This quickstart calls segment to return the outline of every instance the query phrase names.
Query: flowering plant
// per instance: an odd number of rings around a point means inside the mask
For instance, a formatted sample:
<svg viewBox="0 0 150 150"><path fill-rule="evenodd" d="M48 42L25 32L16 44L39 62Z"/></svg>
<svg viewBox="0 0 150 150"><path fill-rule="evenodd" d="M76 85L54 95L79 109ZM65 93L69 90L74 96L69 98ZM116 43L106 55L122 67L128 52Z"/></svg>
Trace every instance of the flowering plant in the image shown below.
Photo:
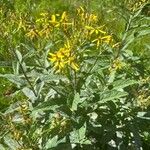
<svg viewBox="0 0 150 150"><path fill-rule="evenodd" d="M111 0L99 1L100 5L95 2L91 2L87 0L83 2L78 1L65 3L61 1L55 2L44 0L38 3L30 0L26 3L21 0L22 6L19 1L13 2L7 1L3 1L0 10L1 31L2 39L0 39L1 45L1 49L7 49L7 59L3 56L5 52L1 54L6 60L11 60L11 68L9 63L10 70L3 67L0 77L8 79L12 84L6 83L10 89L5 92L0 100L0 107L2 104L2 109L0 112L0 150L51 150L63 149L72 150L97 150L118 149L125 150L150 148L149 142L150 138L149 129L150 88L149 77L150 70L149 63L149 31L149 23L149 12L146 11L149 4L146 0L142 0L136 1L135 7L130 0L122 1L118 0L113 3ZM7 105L7 98L9 102Z"/></svg>

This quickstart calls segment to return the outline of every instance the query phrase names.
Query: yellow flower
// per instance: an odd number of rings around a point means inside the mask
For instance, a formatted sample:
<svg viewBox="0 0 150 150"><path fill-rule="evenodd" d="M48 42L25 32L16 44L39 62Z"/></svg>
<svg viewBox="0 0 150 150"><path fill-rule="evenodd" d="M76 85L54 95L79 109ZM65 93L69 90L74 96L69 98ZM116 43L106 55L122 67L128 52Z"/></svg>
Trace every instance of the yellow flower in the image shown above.
<svg viewBox="0 0 150 150"><path fill-rule="evenodd" d="M52 57L48 59L53 63L54 63L54 67L56 71L57 70L59 72L60 72L64 69L67 62L65 61L64 57L61 52L58 51L56 54L49 53L49 55Z"/></svg>
<svg viewBox="0 0 150 150"><path fill-rule="evenodd" d="M65 62L63 61L57 61L54 66L54 68L60 72L65 68Z"/></svg>
<svg viewBox="0 0 150 150"><path fill-rule="evenodd" d="M92 41L93 43L96 42L97 48L101 45L100 44L104 43L109 44L111 42L112 38L112 36L110 35L106 35L108 36L104 36L102 37L100 36Z"/></svg>
<svg viewBox="0 0 150 150"><path fill-rule="evenodd" d="M51 60L49 61L54 62L59 61L63 59L64 55L60 52L62 51L58 51L56 54L50 53L48 54L52 57L48 59Z"/></svg>
<svg viewBox="0 0 150 150"><path fill-rule="evenodd" d="M86 12L82 6L81 5L78 9L77 7L77 14L80 20L82 21L81 24L83 23L83 25L88 17L88 13L86 13Z"/></svg>
<svg viewBox="0 0 150 150"><path fill-rule="evenodd" d="M101 40L105 43L109 44L112 39L112 36L110 35L108 35L101 38Z"/></svg>
<svg viewBox="0 0 150 150"><path fill-rule="evenodd" d="M60 22L56 21L56 15L52 15L51 18L51 20L49 21L52 25L54 27L59 27L60 26Z"/></svg>
<svg viewBox="0 0 150 150"><path fill-rule="evenodd" d="M48 38L49 37L52 30L52 28L50 27L44 26L46 27L42 27L44 28L37 33L42 37L44 37Z"/></svg>
<svg viewBox="0 0 150 150"><path fill-rule="evenodd" d="M113 67L115 70L119 70L122 69L125 64L119 59L117 59L113 61Z"/></svg>
<svg viewBox="0 0 150 150"><path fill-rule="evenodd" d="M73 69L76 71L80 70L79 69L79 67L77 63L75 63L75 59L74 56L72 57L70 57L68 61L68 63L71 67Z"/></svg>
<svg viewBox="0 0 150 150"><path fill-rule="evenodd" d="M114 44L113 43L112 48L118 48L119 47L121 43L119 42L118 42Z"/></svg>
<svg viewBox="0 0 150 150"><path fill-rule="evenodd" d="M21 18L20 18L18 26L17 31L21 29L24 29L22 30L26 31L26 26L25 21Z"/></svg>
<svg viewBox="0 0 150 150"><path fill-rule="evenodd" d="M67 21L68 20L67 17L67 13L65 12L63 12L61 18L60 22Z"/></svg>
<svg viewBox="0 0 150 150"><path fill-rule="evenodd" d="M77 7L77 14L79 15L84 13L85 11L83 7L81 5L78 9Z"/></svg>
<svg viewBox="0 0 150 150"><path fill-rule="evenodd" d="M50 57L51 58L48 58L52 63L56 61L57 61L57 55L52 53L49 53Z"/></svg>
<svg viewBox="0 0 150 150"><path fill-rule="evenodd" d="M67 39L67 43L65 44L65 48L70 49L71 47L70 43Z"/></svg>
<svg viewBox="0 0 150 150"><path fill-rule="evenodd" d="M68 66L72 68L72 69L76 71L79 70L79 67L76 62L76 58L72 51L71 52L71 47L69 43L69 40L64 46L64 47L59 49L56 53L49 53L50 57L51 58L47 58L54 64L55 71L56 70L59 72L61 72L65 70L65 68L69 67Z"/></svg>
<svg viewBox="0 0 150 150"><path fill-rule="evenodd" d="M102 27L104 26L94 28L94 27L89 26L85 26L86 29L90 31L89 35L90 34L91 35L95 33L97 35L101 33L102 34L106 34L106 32L102 30Z"/></svg>
<svg viewBox="0 0 150 150"><path fill-rule="evenodd" d="M32 29L25 35L30 38L31 38L31 40L36 37L38 37L37 30L33 29Z"/></svg>
<svg viewBox="0 0 150 150"><path fill-rule="evenodd" d="M93 14L90 14L89 18L89 22L97 22L98 18L97 15Z"/></svg>
<svg viewBox="0 0 150 150"><path fill-rule="evenodd" d="M44 17L47 17L48 15L48 13L41 13L40 15Z"/></svg>
<svg viewBox="0 0 150 150"><path fill-rule="evenodd" d="M97 49L99 47L102 42L101 41L101 37L97 37L99 38L95 39L92 41L93 43L96 42Z"/></svg>

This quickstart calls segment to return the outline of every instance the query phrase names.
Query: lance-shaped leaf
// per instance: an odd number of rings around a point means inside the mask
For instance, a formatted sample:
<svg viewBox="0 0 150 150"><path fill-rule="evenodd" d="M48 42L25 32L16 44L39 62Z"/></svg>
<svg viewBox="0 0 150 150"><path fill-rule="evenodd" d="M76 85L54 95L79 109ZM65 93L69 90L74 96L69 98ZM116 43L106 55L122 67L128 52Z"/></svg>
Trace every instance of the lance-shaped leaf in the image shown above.
<svg viewBox="0 0 150 150"><path fill-rule="evenodd" d="M101 93L100 94L100 101L97 103L104 103L108 101L118 99L128 95L128 93L124 91L122 92L123 91L111 90L109 91L105 91Z"/></svg>
<svg viewBox="0 0 150 150"><path fill-rule="evenodd" d="M75 111L77 110L77 107L80 101L80 97L79 93L76 93L73 100L72 105L72 110Z"/></svg>
<svg viewBox="0 0 150 150"><path fill-rule="evenodd" d="M126 79L123 79L115 81L113 83L113 89L119 90L117 89L122 89L130 85L137 84L138 82L134 80Z"/></svg>
<svg viewBox="0 0 150 150"><path fill-rule="evenodd" d="M1 74L0 73L0 77L2 77L6 78L13 83L19 86L24 86L27 82L20 77L21 76L10 74L3 74L5 75Z"/></svg>
<svg viewBox="0 0 150 150"><path fill-rule="evenodd" d="M27 87L26 87L22 89L22 92L34 103L37 98L32 90Z"/></svg>

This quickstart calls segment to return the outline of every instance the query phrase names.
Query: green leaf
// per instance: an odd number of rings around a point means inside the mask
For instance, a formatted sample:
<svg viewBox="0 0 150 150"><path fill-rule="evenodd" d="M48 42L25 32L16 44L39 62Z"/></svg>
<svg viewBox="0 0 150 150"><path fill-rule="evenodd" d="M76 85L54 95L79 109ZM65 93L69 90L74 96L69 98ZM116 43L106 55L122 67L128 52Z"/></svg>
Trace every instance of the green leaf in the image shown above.
<svg viewBox="0 0 150 150"><path fill-rule="evenodd" d="M131 43L135 40L134 34L132 34L126 38L128 39L126 40L124 45L121 50L122 51L126 50Z"/></svg>
<svg viewBox="0 0 150 150"><path fill-rule="evenodd" d="M57 109L58 108L60 107L57 105L52 105L43 107L45 106L43 105L38 108L37 106L33 111L33 112L38 111L44 111L53 110L53 111ZM41 108L40 109L40 107L41 107Z"/></svg>
<svg viewBox="0 0 150 150"><path fill-rule="evenodd" d="M47 141L45 147L46 150L52 148L56 147L58 144L58 135L55 136Z"/></svg>
<svg viewBox="0 0 150 150"><path fill-rule="evenodd" d="M52 41L51 43L50 41L45 47L44 49L47 50L49 50L53 45Z"/></svg>
<svg viewBox="0 0 150 150"><path fill-rule="evenodd" d="M35 90L38 96L40 96L40 94L43 88L44 84L44 82L39 82L41 83L37 83L35 87Z"/></svg>
<svg viewBox="0 0 150 150"><path fill-rule="evenodd" d="M5 149L1 143L0 146L0 150L5 150Z"/></svg>
<svg viewBox="0 0 150 150"><path fill-rule="evenodd" d="M150 30L148 28L147 30L143 30L139 32L138 37L148 35L146 34L150 34Z"/></svg>
<svg viewBox="0 0 150 150"><path fill-rule="evenodd" d="M115 70L111 72L109 78L108 83L112 83L114 81L116 74L116 70Z"/></svg>
<svg viewBox="0 0 150 150"><path fill-rule="evenodd" d="M47 82L50 81L65 80L66 81L67 80L64 76L60 75L56 75L52 74L45 75L41 74L40 77L41 81Z"/></svg>
<svg viewBox="0 0 150 150"><path fill-rule="evenodd" d="M111 100L118 99L120 98L128 95L128 93L123 91L123 92L115 90L111 90L109 91L105 91L101 93L100 94L100 98L101 100L97 103L103 103Z"/></svg>
<svg viewBox="0 0 150 150"><path fill-rule="evenodd" d="M83 140L85 138L86 128L86 122L78 131L79 140Z"/></svg>
<svg viewBox="0 0 150 150"><path fill-rule="evenodd" d="M11 67L11 62L5 61L0 61L0 67Z"/></svg>
<svg viewBox="0 0 150 150"><path fill-rule="evenodd" d="M113 85L113 89L119 90L117 89L122 89L130 85L137 84L138 82L134 80L126 79L122 79L120 80L114 81L112 85Z"/></svg>
<svg viewBox="0 0 150 150"><path fill-rule="evenodd" d="M22 89L22 91L31 101L32 99L33 104L37 98L32 90L27 87L26 87Z"/></svg>
<svg viewBox="0 0 150 150"><path fill-rule="evenodd" d="M0 73L0 77L2 77L6 78L13 83L14 83L19 86L24 86L26 83L26 81L22 79L17 75L9 74L3 74L5 75L1 74Z"/></svg>
<svg viewBox="0 0 150 150"><path fill-rule="evenodd" d="M78 144L76 143L83 144L91 144L91 141L86 138L86 131L87 127L86 129L86 123L84 123L84 125L79 129L75 130L70 133L70 140L71 144Z"/></svg>
<svg viewBox="0 0 150 150"><path fill-rule="evenodd" d="M19 148L20 147L18 143L16 143L18 142L14 140L9 136L5 136L4 138L4 142L11 150L15 150Z"/></svg>
<svg viewBox="0 0 150 150"><path fill-rule="evenodd" d="M72 105L72 110L75 111L77 110L77 105L78 105L80 101L80 97L79 93L76 93L73 100Z"/></svg>
<svg viewBox="0 0 150 150"><path fill-rule="evenodd" d="M55 148L61 143L65 143L66 142L66 138L65 137L59 140L58 139L58 135L55 136L47 141L45 147L46 150L49 149Z"/></svg>
<svg viewBox="0 0 150 150"><path fill-rule="evenodd" d="M21 55L20 51L16 50L16 54L19 61L20 62L22 62L22 53Z"/></svg>
<svg viewBox="0 0 150 150"><path fill-rule="evenodd" d="M14 61L13 63L12 61L12 65L13 71L15 75L19 75L19 67L20 65L18 61L16 62Z"/></svg>
<svg viewBox="0 0 150 150"><path fill-rule="evenodd" d="M40 104L36 107L33 109L33 112L41 111L54 110L55 110L59 107L61 106L56 105L56 102L52 100L51 101L47 101Z"/></svg>
<svg viewBox="0 0 150 150"><path fill-rule="evenodd" d="M141 119L150 120L150 112L138 112L137 115L137 117Z"/></svg>

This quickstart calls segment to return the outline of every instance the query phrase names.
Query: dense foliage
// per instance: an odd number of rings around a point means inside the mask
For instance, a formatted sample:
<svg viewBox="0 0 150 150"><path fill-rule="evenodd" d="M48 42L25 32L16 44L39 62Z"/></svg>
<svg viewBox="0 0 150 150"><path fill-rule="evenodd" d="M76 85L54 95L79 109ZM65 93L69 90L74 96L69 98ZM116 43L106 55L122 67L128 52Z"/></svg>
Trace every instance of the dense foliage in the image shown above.
<svg viewBox="0 0 150 150"><path fill-rule="evenodd" d="M25 0L1 0L0 5L0 67L0 81L1 85L0 102L0 150L85 150L150 150L150 47L149 43L150 39L150 4L148 0L76 0Z"/></svg>

